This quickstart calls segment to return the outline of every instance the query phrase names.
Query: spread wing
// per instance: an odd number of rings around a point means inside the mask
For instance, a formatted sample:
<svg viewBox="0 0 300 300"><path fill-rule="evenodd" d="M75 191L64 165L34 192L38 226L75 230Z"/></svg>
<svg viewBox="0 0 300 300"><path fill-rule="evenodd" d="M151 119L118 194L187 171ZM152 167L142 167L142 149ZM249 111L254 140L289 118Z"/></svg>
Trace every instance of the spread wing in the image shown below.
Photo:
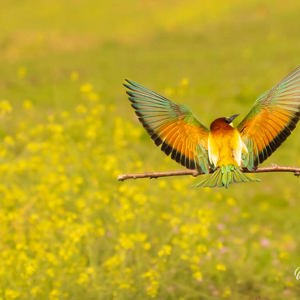
<svg viewBox="0 0 300 300"><path fill-rule="evenodd" d="M295 127L300 117L300 66L286 77L270 90L266 92L257 99L253 107L247 115L238 126L238 128L247 147L249 152L248 158L244 160L244 166L250 170L252 169L262 162L273 153L290 134Z"/></svg>
<svg viewBox="0 0 300 300"><path fill-rule="evenodd" d="M158 94L133 81L127 80L124 85L127 89L127 93L137 116L157 146L161 146L161 150L178 162L189 169L197 169L208 174L210 168L207 151L208 129L199 122L193 115L188 108L183 105L178 105Z"/></svg>

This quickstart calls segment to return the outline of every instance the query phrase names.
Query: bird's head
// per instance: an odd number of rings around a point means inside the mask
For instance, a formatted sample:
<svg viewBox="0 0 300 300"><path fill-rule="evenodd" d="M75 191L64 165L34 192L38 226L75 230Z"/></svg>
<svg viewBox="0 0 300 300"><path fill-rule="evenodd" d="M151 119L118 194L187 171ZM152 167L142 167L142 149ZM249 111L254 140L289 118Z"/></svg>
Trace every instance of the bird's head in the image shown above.
<svg viewBox="0 0 300 300"><path fill-rule="evenodd" d="M213 132L213 130L230 128L232 127L232 123L234 119L238 116L239 116L239 114L235 114L229 117L222 117L215 120L211 123L210 128Z"/></svg>
<svg viewBox="0 0 300 300"><path fill-rule="evenodd" d="M239 116L239 114L235 114L229 117L226 117L224 118L226 123L231 124L235 118Z"/></svg>

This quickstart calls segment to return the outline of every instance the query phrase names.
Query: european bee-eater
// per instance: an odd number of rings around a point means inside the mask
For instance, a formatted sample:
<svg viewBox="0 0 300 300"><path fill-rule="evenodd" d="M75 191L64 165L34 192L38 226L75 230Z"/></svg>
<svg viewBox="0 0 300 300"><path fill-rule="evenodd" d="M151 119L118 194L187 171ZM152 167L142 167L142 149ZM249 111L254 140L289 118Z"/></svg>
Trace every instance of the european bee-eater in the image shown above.
<svg viewBox="0 0 300 300"><path fill-rule="evenodd" d="M213 173L195 186L205 187L228 187L230 183L256 181L242 172L243 169L253 170L276 150L296 126L300 116L300 66L270 90L258 97L249 113L235 129L231 122L239 115L235 114L230 117L224 117L218 118L211 123L209 129L199 122L189 109L184 105L179 105L133 81L126 80L127 93L137 116L157 146L161 146L161 150L178 162L189 169L196 169L200 172Z"/></svg>

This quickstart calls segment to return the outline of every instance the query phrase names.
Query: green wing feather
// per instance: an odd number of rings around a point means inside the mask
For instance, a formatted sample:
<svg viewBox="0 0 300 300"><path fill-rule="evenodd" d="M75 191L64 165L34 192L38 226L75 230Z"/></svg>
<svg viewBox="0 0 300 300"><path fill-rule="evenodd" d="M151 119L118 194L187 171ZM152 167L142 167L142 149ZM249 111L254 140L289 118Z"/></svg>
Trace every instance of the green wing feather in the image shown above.
<svg viewBox="0 0 300 300"><path fill-rule="evenodd" d="M182 105L178 105L164 97L152 91L133 81L127 80L124 85L127 89L127 93L137 116L144 127L154 141L157 146L161 146L161 150L178 162L189 169L197 169L208 174L210 168L207 151L208 129L197 120L186 106Z"/></svg>
<svg viewBox="0 0 300 300"><path fill-rule="evenodd" d="M272 154L291 133L299 120L300 116L300 67L298 67L275 86L271 89L260 96L256 101L254 105L248 114L238 126L238 130L240 131L242 138L248 149L248 156L244 158L243 163L245 167L251 170L261 163Z"/></svg>

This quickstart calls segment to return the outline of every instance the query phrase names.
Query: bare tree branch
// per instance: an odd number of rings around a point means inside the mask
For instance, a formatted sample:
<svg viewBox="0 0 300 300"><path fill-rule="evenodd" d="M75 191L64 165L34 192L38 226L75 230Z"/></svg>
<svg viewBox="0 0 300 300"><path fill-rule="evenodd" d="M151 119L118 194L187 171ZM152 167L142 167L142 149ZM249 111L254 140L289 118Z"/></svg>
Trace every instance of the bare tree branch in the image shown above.
<svg viewBox="0 0 300 300"><path fill-rule="evenodd" d="M163 177L178 176L190 175L196 177L204 174L196 170L192 170L186 169L184 170L165 171L163 172L146 172L142 173L124 174L119 175L118 178L119 181L124 181L129 179L150 178L150 179L155 178ZM295 176L300 176L300 168L296 167L282 166L273 165L270 167L264 167L258 168L252 171L250 171L246 169L243 170L244 173L254 173L275 172L289 172L294 173Z"/></svg>

